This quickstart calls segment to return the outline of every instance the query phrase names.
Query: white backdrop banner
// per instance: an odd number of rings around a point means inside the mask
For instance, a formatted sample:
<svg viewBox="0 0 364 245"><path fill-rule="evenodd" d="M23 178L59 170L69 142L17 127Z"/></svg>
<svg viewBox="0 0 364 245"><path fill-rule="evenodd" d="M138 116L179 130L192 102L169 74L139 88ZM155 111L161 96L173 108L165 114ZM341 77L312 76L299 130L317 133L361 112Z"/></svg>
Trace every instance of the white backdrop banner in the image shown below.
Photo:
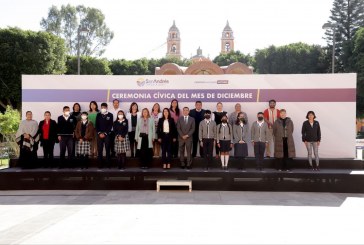
<svg viewBox="0 0 364 245"><path fill-rule="evenodd" d="M89 101L95 100L99 103L107 102L111 108L113 99L119 99L121 109L128 112L131 102L137 102L140 110L145 107L150 110L154 103L158 102L162 109L170 106L171 100L178 99L180 108L186 106L192 109L196 100L202 101L204 109L216 110L216 102L222 102L225 111L229 113L233 112L235 103L241 103L243 111L247 113L250 125L256 118L257 113L266 109L271 98L276 100L278 109L286 109L289 117L293 120L295 128L294 135L297 157L306 157L307 153L301 139L301 128L309 109L314 111L321 126L322 136L322 141L319 152L321 158L355 158L355 142L356 130L355 126L356 110L356 73L344 74L254 75L213 75L149 76L104 76L94 75L90 76L40 75L22 75L22 114L24 119L26 111L30 110L38 122L43 119L44 112L48 110L52 113L52 118L56 120L62 113L63 106L67 105L71 107L76 102L80 103L82 111L89 111ZM249 155L253 157L253 148L249 145Z"/></svg>

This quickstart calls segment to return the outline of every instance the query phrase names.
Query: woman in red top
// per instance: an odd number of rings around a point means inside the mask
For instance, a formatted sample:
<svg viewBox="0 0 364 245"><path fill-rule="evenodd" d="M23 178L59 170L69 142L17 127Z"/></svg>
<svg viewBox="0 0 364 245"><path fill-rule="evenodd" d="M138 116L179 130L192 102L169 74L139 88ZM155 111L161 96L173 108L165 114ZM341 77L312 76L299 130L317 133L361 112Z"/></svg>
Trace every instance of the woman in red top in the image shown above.
<svg viewBox="0 0 364 245"><path fill-rule="evenodd" d="M57 133L57 125L56 121L51 119L51 114L48 110L44 114L44 120L40 121L38 131L38 133L40 137L41 146L43 147L44 160L43 167L52 167L54 166L53 161L54 155L53 157L54 147L55 143L58 142Z"/></svg>

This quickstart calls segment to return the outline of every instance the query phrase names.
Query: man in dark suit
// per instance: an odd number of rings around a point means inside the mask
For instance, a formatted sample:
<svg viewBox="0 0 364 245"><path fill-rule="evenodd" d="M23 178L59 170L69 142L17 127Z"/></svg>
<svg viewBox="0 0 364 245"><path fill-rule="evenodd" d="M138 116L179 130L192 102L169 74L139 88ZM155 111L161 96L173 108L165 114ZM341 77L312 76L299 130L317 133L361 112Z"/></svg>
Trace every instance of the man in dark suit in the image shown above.
<svg viewBox="0 0 364 245"><path fill-rule="evenodd" d="M187 168L191 170L192 160L191 152L192 148L192 137L195 130L195 122L194 118L190 117L189 114L189 108L184 106L183 111L183 116L180 117L177 122L177 129L179 137L179 148L180 156L181 168L185 168L184 157L184 153L186 148L187 160Z"/></svg>
<svg viewBox="0 0 364 245"><path fill-rule="evenodd" d="M195 119L195 131L193 134L193 142L192 157L196 157L197 153L197 148L199 145L199 153L202 158L203 154L203 148L200 146L199 141L199 125L202 120L204 120L205 109L202 109L202 102L200 101L196 101L195 104L195 109L190 110L189 115Z"/></svg>

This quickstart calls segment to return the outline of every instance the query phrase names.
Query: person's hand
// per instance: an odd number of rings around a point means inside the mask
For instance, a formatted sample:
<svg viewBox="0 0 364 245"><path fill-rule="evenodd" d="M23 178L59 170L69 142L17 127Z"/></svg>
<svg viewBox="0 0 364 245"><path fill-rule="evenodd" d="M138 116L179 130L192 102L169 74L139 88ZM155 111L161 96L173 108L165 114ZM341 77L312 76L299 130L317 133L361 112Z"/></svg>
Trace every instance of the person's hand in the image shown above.
<svg viewBox="0 0 364 245"><path fill-rule="evenodd" d="M104 133L100 133L99 136L101 139L105 138L105 134Z"/></svg>
<svg viewBox="0 0 364 245"><path fill-rule="evenodd" d="M320 141L318 141L317 144L317 146L320 146Z"/></svg>
<svg viewBox="0 0 364 245"><path fill-rule="evenodd" d="M60 136L58 136L59 143L61 141L62 137Z"/></svg>
<svg viewBox="0 0 364 245"><path fill-rule="evenodd" d="M218 148L220 148L220 143L217 143Z"/></svg>
<svg viewBox="0 0 364 245"><path fill-rule="evenodd" d="M201 140L200 145L202 148L203 146L203 142Z"/></svg>
<svg viewBox="0 0 364 245"><path fill-rule="evenodd" d="M176 142L178 140L175 138L173 138L173 142Z"/></svg>
<svg viewBox="0 0 364 245"><path fill-rule="evenodd" d="M304 143L306 146L307 148L308 142L306 141L304 141Z"/></svg>
<svg viewBox="0 0 364 245"><path fill-rule="evenodd" d="M160 144L162 141L162 139L159 138L158 141Z"/></svg>
<svg viewBox="0 0 364 245"><path fill-rule="evenodd" d="M79 141L81 144L83 141L82 137Z"/></svg>
<svg viewBox="0 0 364 245"><path fill-rule="evenodd" d="M253 140L252 143L253 147L255 144L255 142Z"/></svg>
<svg viewBox="0 0 364 245"><path fill-rule="evenodd" d="M230 143L230 148L234 147L233 146L233 143Z"/></svg>

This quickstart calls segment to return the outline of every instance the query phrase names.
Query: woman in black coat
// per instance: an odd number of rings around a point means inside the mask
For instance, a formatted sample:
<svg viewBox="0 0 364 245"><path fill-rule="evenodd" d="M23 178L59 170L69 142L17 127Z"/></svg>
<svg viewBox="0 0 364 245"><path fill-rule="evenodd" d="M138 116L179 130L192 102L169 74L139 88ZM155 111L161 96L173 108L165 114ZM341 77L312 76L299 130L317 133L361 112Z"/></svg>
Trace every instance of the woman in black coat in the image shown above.
<svg viewBox="0 0 364 245"><path fill-rule="evenodd" d="M321 134L320 125L318 121L314 120L316 117L314 112L312 111L308 111L306 118L309 119L305 121L302 126L302 140L304 143L307 149L308 153L308 157L310 168L313 170L319 170L319 160L318 149L320 144L321 138ZM313 149L315 157L316 166L313 166L312 161L312 149Z"/></svg>
<svg viewBox="0 0 364 245"><path fill-rule="evenodd" d="M174 121L171 117L170 112L168 108L163 108L162 118L159 119L157 129L158 140L161 144L162 150L162 157L163 169L170 168L171 160L172 149L171 147L173 142L176 142L177 136L177 131L176 126Z"/></svg>
<svg viewBox="0 0 364 245"><path fill-rule="evenodd" d="M40 121L38 130L38 134L40 138L40 143L43 148L44 158L44 167L51 167L53 166L54 154L54 146L57 141L58 143L57 130L57 125L56 121L51 119L51 114L48 110L44 114L44 120Z"/></svg>

